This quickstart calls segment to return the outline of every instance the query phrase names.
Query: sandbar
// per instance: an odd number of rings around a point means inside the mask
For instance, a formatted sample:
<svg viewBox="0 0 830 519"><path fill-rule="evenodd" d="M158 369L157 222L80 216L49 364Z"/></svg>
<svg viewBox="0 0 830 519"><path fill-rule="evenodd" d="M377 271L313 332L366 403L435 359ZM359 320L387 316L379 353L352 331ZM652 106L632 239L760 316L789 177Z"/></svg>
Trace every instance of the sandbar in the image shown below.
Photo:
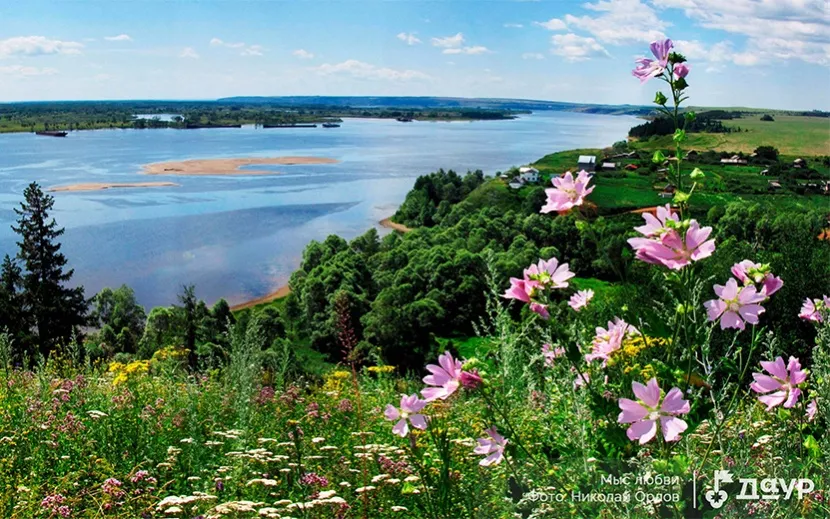
<svg viewBox="0 0 830 519"><path fill-rule="evenodd" d="M138 182L134 183L81 183L63 186L52 186L46 191L53 192L72 192L97 191L111 189L134 188L172 187L177 187L180 185L172 182Z"/></svg>
<svg viewBox="0 0 830 519"><path fill-rule="evenodd" d="M231 311L237 311L250 308L277 300L289 295L291 291L288 285L285 285L272 292L261 297L230 306Z"/></svg>
<svg viewBox="0 0 830 519"><path fill-rule="evenodd" d="M336 159L315 157L252 157L246 158L195 159L191 160L152 163L143 166L143 173L150 175L226 176L237 175L275 175L281 172L273 170L240 170L242 166L259 165L294 165L327 164L338 163Z"/></svg>

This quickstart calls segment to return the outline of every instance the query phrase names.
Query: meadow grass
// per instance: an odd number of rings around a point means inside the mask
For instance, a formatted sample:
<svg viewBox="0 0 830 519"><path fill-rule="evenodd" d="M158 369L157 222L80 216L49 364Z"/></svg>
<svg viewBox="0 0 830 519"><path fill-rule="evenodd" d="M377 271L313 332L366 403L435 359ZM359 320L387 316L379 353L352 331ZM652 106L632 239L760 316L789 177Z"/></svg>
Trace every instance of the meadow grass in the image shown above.
<svg viewBox="0 0 830 519"><path fill-rule="evenodd" d="M757 114L736 119L722 121L726 127L739 128L746 131L727 133L690 133L684 145L688 150L704 151L709 150L751 153L758 147L767 145L776 147L784 156L813 156L830 154L830 118L783 115L774 116L775 120L771 122L761 121ZM668 135L637 142L637 146L646 149L672 149L672 136Z"/></svg>

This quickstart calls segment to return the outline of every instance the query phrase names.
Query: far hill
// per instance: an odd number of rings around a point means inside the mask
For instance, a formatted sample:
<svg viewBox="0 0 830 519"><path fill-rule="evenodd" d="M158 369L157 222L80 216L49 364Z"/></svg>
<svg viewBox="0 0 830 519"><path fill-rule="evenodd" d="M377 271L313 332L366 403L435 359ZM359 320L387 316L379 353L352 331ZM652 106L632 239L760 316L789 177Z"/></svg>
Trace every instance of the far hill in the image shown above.
<svg viewBox="0 0 830 519"><path fill-rule="evenodd" d="M238 96L218 99L217 103L227 104L262 105L285 107L326 107L428 109L449 108L475 108L497 110L540 110L569 111L621 115L647 115L652 113L652 108L647 106L623 105L586 104L538 100L489 98L429 97L387 96Z"/></svg>

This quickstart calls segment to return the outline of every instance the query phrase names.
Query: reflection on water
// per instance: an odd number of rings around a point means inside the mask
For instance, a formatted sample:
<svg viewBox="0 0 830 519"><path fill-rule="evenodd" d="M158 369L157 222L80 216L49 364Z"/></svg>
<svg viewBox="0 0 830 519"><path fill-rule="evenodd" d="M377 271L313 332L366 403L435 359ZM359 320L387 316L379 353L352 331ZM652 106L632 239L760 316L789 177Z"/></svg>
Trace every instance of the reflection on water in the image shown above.
<svg viewBox="0 0 830 519"><path fill-rule="evenodd" d="M135 289L142 304L149 306L172 303L182 284L196 284L198 296L210 302L224 296L233 303L260 296L284 283L298 263L306 242L334 233L350 238L360 234L394 211L417 176L442 168L462 171L480 169L489 174L535 160L546 153L578 147L602 147L624 138L635 118L556 112L543 112L511 121L403 124L392 121L349 119L339 128L167 130L107 130L71 133L67 139L46 139L27 134L0 135L0 254L15 254L15 236L9 227L25 186L34 179L46 187L84 182L141 182L149 179L140 172L144 163L202 158L293 155L335 158L338 164L267 166L279 173L272 176L230 177L154 176L152 180L177 182L181 187L56 193L55 217L67 230L63 238L65 252L76 272L75 281L84 285L89 296L106 286L128 284Z"/></svg>

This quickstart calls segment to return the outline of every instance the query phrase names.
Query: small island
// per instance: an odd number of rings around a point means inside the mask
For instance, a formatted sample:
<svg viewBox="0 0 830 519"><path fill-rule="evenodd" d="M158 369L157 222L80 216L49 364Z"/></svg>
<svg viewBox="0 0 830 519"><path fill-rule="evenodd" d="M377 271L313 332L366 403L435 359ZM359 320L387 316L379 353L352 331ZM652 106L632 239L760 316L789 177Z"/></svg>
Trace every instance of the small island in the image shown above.
<svg viewBox="0 0 830 519"><path fill-rule="evenodd" d="M314 157L292 157L260 157L205 159L195 159L180 161L161 162L144 165L143 173L149 175L215 176L247 175L275 175L281 172L273 170L247 170L239 169L244 166L259 165L296 165L329 164L337 163L337 159Z"/></svg>
<svg viewBox="0 0 830 519"><path fill-rule="evenodd" d="M98 191L112 189L135 188L175 187L180 185L173 182L136 182L134 183L81 183L63 186L52 186L46 190L50 192L73 192Z"/></svg>

